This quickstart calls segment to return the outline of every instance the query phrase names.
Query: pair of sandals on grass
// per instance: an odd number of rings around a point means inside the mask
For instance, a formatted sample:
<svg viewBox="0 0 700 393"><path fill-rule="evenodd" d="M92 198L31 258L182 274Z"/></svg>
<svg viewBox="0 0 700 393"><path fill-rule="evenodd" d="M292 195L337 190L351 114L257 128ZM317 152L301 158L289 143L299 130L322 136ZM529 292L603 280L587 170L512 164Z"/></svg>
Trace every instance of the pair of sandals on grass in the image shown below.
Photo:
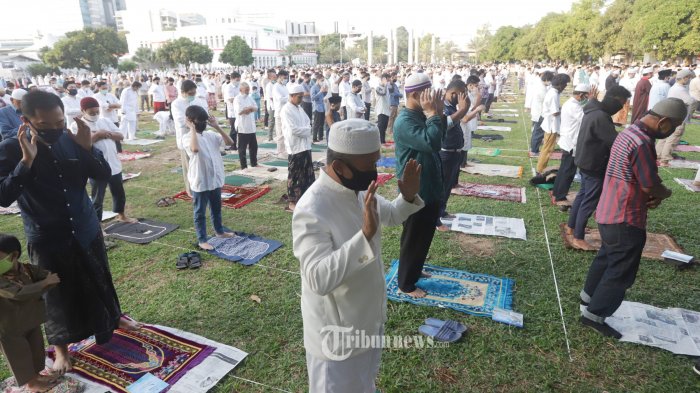
<svg viewBox="0 0 700 393"><path fill-rule="evenodd" d="M159 207L168 207L176 204L176 201L171 197L160 198L156 203L156 206Z"/></svg>
<svg viewBox="0 0 700 393"><path fill-rule="evenodd" d="M202 265L201 255L197 252L193 251L192 252L184 253L179 255L177 260L176 265L177 270L192 269L199 269Z"/></svg>
<svg viewBox="0 0 700 393"><path fill-rule="evenodd" d="M452 320L448 320L444 321L436 318L427 318L424 325L419 327L418 332L426 336L430 337L439 342L443 342L452 343L457 341L468 331L468 327L459 322Z"/></svg>

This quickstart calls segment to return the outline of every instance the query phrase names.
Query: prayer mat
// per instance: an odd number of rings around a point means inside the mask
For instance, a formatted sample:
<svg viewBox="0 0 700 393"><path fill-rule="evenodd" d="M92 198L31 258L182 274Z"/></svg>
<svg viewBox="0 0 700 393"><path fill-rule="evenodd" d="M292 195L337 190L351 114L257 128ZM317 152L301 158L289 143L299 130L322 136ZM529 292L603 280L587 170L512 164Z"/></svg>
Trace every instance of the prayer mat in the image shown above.
<svg viewBox="0 0 700 393"><path fill-rule="evenodd" d="M526 203L526 192L524 187L518 187L507 185L502 185L467 183L460 183L450 191L452 195L468 196L514 202Z"/></svg>
<svg viewBox="0 0 700 393"><path fill-rule="evenodd" d="M226 184L221 188L222 200L222 206L229 208L238 209L265 195L270 191L270 187L245 187L231 186ZM186 201L192 201L191 197L187 195L186 191L183 191L173 196L174 199L178 199Z"/></svg>
<svg viewBox="0 0 700 393"><path fill-rule="evenodd" d="M550 153L549 159L554 160L561 160L563 155L563 153L561 152L554 152Z"/></svg>
<svg viewBox="0 0 700 393"><path fill-rule="evenodd" d="M150 153L140 152L139 151L135 152L130 152L125 150L120 153L117 154L120 161L124 162L125 161L131 161L150 157L151 155Z"/></svg>
<svg viewBox="0 0 700 393"><path fill-rule="evenodd" d="M123 173L122 176L122 180L123 182L128 180L133 179L140 176L141 174L141 172L137 172L139 173Z"/></svg>
<svg viewBox="0 0 700 393"><path fill-rule="evenodd" d="M223 161L228 162L237 162L241 159L240 158L238 154L227 154L224 156L222 156Z"/></svg>
<svg viewBox="0 0 700 393"><path fill-rule="evenodd" d="M15 215L20 213L20 210L16 201L8 207L0 207L0 215Z"/></svg>
<svg viewBox="0 0 700 393"><path fill-rule="evenodd" d="M129 140L125 139L120 142L125 145L130 145L145 146L154 144L162 142L164 140L150 139L135 139Z"/></svg>
<svg viewBox="0 0 700 393"><path fill-rule="evenodd" d="M495 277L483 274L478 274L426 264L422 269L433 276L429 278L421 278L415 285L427 292L427 296L423 298L414 298L400 292L397 281L399 261L394 259L392 266L386 274L387 296L391 301L412 303L419 305L448 308L465 313L478 316L491 317L495 307L512 310L513 291L515 283L512 279Z"/></svg>
<svg viewBox="0 0 700 393"><path fill-rule="evenodd" d="M536 184L536 187L546 190L552 190L554 186L554 184L552 183L539 183L541 184Z"/></svg>
<svg viewBox="0 0 700 393"><path fill-rule="evenodd" d="M495 134L487 134L481 135L474 133L472 138L483 140L488 142L496 140L502 140L505 138L501 135Z"/></svg>
<svg viewBox="0 0 700 393"><path fill-rule="evenodd" d="M147 244L154 240L160 238L177 229L180 226L175 224L162 223L146 219L139 219L137 223L115 222L104 228L105 232L113 238L137 244Z"/></svg>
<svg viewBox="0 0 700 393"><path fill-rule="evenodd" d="M466 173L490 176L499 176L513 178L521 178L523 169L522 166L512 166L492 164L470 163L464 168L459 169Z"/></svg>
<svg viewBox="0 0 700 393"><path fill-rule="evenodd" d="M253 178L244 176L236 175L229 175L225 177L225 185L237 186L250 185L255 185L259 183Z"/></svg>
<svg viewBox="0 0 700 393"><path fill-rule="evenodd" d="M696 169L700 169L700 161L684 160L671 160L668 165L672 168Z"/></svg>
<svg viewBox="0 0 700 393"><path fill-rule="evenodd" d="M653 233L648 232L645 247L644 247L642 256L645 258L664 261L664 258L660 255L666 250L668 250L680 253L685 253L683 250L670 235ZM590 244L596 248L596 250L600 249L602 242L598 229L587 229L585 236L585 240ZM565 234L565 223L560 223L560 234L564 242L565 248L573 248L570 242L571 239Z"/></svg>
<svg viewBox="0 0 700 393"><path fill-rule="evenodd" d="M274 143L259 143L258 146L259 149L265 149L276 150L278 144ZM314 152L325 152L328 148L324 145L312 144L311 147L311 151Z"/></svg>
<svg viewBox="0 0 700 393"><path fill-rule="evenodd" d="M56 385L45 393L83 393L86 389L86 384L75 379L63 376L58 379L58 380ZM11 377L0 383L0 393L28 393L29 389L18 387L14 377ZM42 375L49 375L48 370L45 370L39 373ZM100 393L105 390L103 388Z"/></svg>
<svg viewBox="0 0 700 393"><path fill-rule="evenodd" d="M499 108L491 108L490 111L495 112L516 112L517 114L518 110L517 109Z"/></svg>
<svg viewBox="0 0 700 393"><path fill-rule="evenodd" d="M232 172L231 174L242 176L251 177L264 181L269 180L284 181L288 180L288 167L277 167L273 168L260 165L256 167L250 166L245 169L240 169ZM270 169L276 169L276 171L270 171Z"/></svg>
<svg viewBox="0 0 700 393"><path fill-rule="evenodd" d="M694 183L694 179L684 179L674 178L675 181L680 184L689 191L694 192L700 192L700 186L696 186L692 183Z"/></svg>
<svg viewBox="0 0 700 393"><path fill-rule="evenodd" d="M479 126L478 125L477 130L488 131L511 132L511 127L499 126Z"/></svg>
<svg viewBox="0 0 700 393"><path fill-rule="evenodd" d="M118 214L114 212L110 211L104 211L103 209L101 221L107 221L112 219L116 217Z"/></svg>
<svg viewBox="0 0 700 393"><path fill-rule="evenodd" d="M389 141L383 144L382 143L382 147L389 150L394 150L395 148L395 143L393 141Z"/></svg>
<svg viewBox="0 0 700 393"><path fill-rule="evenodd" d="M498 116L503 117L519 117L519 114L517 113L499 113Z"/></svg>
<svg viewBox="0 0 700 393"><path fill-rule="evenodd" d="M273 252L282 246L281 242L265 239L252 234L248 234L241 232L235 232L236 236L228 238L211 237L208 241L215 249L207 252L220 258L239 263L246 266L255 264L267 255Z"/></svg>
<svg viewBox="0 0 700 393"><path fill-rule="evenodd" d="M468 151L470 155L471 154L481 155L493 157L500 155L501 151L500 149L496 148L473 147Z"/></svg>
<svg viewBox="0 0 700 393"><path fill-rule="evenodd" d="M678 145L675 147L675 151L684 152L700 152L700 146L690 145Z"/></svg>
<svg viewBox="0 0 700 393"><path fill-rule="evenodd" d="M390 168L396 168L397 162L395 157L384 157L377 161L377 167Z"/></svg>
<svg viewBox="0 0 700 393"><path fill-rule="evenodd" d="M517 124L518 122L514 120L507 120L500 118L485 118L481 120L483 121L481 122L488 123L502 123Z"/></svg>
<svg viewBox="0 0 700 393"><path fill-rule="evenodd" d="M116 392L128 392L127 388L145 375L149 373L171 386L175 384L191 370L200 364L217 349L211 346L204 345L165 331L154 326L146 326L136 331L116 330L108 343L99 346L92 337L75 344L70 344L69 349L73 363L72 373L88 381L102 385ZM48 357L53 360L55 356L54 351L48 350Z"/></svg>
<svg viewBox="0 0 700 393"><path fill-rule="evenodd" d="M391 173L379 173L377 178L376 183L379 185L383 185L390 180L395 177L395 175Z"/></svg>
<svg viewBox="0 0 700 393"><path fill-rule="evenodd" d="M284 160L271 160L273 161L262 162L261 164L266 166L281 167L288 167L289 163L288 161Z"/></svg>
<svg viewBox="0 0 700 393"><path fill-rule="evenodd" d="M262 130L260 131L256 131L256 135L259 136L269 136L269 131Z"/></svg>

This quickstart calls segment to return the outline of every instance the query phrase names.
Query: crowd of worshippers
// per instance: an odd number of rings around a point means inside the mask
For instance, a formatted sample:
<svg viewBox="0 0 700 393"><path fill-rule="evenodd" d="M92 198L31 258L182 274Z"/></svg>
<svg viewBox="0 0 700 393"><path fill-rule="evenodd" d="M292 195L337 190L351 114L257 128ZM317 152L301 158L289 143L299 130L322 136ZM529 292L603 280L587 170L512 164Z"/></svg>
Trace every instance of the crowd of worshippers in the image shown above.
<svg viewBox="0 0 700 393"><path fill-rule="evenodd" d="M499 65L481 68L466 66L404 66L288 68L179 75L172 73L104 75L80 81L57 75L24 90L24 81L7 82L9 102L0 112L3 140L0 144L0 206L18 203L24 222L30 266L18 263L22 250L15 236L0 236L0 290L0 344L18 383L40 392L56 380L43 375L43 338L38 327L44 320L48 342L56 348L55 372L61 373L72 369L67 345L94 335L98 344L108 341L115 328L138 329L140 324L123 317L112 281L100 223L105 188L109 185L118 219L129 221L123 210L125 201L117 152L121 140L135 138L137 115L153 108L156 116L165 112L173 127L161 128L163 138L172 129L181 157L185 188L192 197L198 247L209 250L205 213L208 204L216 237L232 236L221 223L221 189L224 183L223 148L238 149L242 167L257 165L257 125L266 128L268 141L276 141L276 155L288 159L287 206L292 215L293 248L302 272L302 312L309 384L312 392L374 391L382 348L355 348L341 361L335 357L349 348L324 348L324 327L334 325L349 331L360 329L370 336L383 334L386 317L386 292L380 238L382 225L402 225L397 283L401 292L416 299L428 295L418 280L430 276L422 270L436 230L447 230L441 219L455 217L447 211L448 198L457 181L480 118L488 117L491 103L498 100L511 73L527 83L525 101L533 121L532 154L539 154L538 171L543 171L557 142L564 152L555 196L566 195L577 168L583 180L566 227L577 248L590 249L583 237L588 218L594 210L604 244L593 261L581 295L582 323L608 336L620 337L604 320L616 310L635 278L646 236L647 209L657 207L672 194L658 176L657 150L665 151L667 139L673 143L694 111L694 100L683 94L696 79L691 69L680 70L662 98L651 98L656 86L669 85L670 73L645 68L632 93L612 70L604 85L582 70ZM399 195L391 203L377 194L377 161L388 135L394 138ZM325 167L315 177L311 152L313 144L326 140L328 149ZM631 94L633 115L617 123L627 125L621 133L615 129L615 115L628 108ZM229 130L225 132L211 113L222 100ZM5 318L21 309L33 317L19 324ZM572 97L562 106L560 94L574 81ZM86 193L87 181L92 183L92 197Z"/></svg>

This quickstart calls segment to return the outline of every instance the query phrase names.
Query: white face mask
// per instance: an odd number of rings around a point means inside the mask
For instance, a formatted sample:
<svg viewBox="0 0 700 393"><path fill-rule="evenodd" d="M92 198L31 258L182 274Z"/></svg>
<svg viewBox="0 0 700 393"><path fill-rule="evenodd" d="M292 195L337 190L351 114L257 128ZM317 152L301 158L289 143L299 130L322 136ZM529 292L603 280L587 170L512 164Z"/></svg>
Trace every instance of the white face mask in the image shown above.
<svg viewBox="0 0 700 393"><path fill-rule="evenodd" d="M95 122L99 119L99 115L93 115L83 114L82 118L86 120L91 122Z"/></svg>

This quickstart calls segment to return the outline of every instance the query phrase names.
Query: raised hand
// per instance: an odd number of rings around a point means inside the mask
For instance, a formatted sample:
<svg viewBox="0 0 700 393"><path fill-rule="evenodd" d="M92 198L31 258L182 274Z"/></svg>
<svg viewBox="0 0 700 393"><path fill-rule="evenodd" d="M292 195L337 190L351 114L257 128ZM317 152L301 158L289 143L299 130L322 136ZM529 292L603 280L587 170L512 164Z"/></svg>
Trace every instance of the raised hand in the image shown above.
<svg viewBox="0 0 700 393"><path fill-rule="evenodd" d="M30 129L29 125L19 128L18 137L22 153L23 154L22 161L25 166L30 167L36 157L37 153L37 144L36 135L32 135L31 142L27 137L27 133Z"/></svg>
<svg viewBox="0 0 700 393"><path fill-rule="evenodd" d="M220 127L219 126L218 122L214 116L209 116L208 121L208 123L211 127L216 129Z"/></svg>
<svg viewBox="0 0 700 393"><path fill-rule="evenodd" d="M422 167L416 160L410 159L405 165L402 178L398 180L398 187L404 199L409 202L413 202L417 193L420 191L420 178Z"/></svg>
<svg viewBox="0 0 700 393"><path fill-rule="evenodd" d="M469 108L470 104L468 97L466 93L460 93L458 96L458 103L457 105L460 110Z"/></svg>
<svg viewBox="0 0 700 393"><path fill-rule="evenodd" d="M436 110L434 99L435 94L433 93L432 89L425 89L421 91L419 99L422 110L426 113L426 116L430 115L431 116L435 114Z"/></svg>
<svg viewBox="0 0 700 393"><path fill-rule="evenodd" d="M60 279L57 273L49 273L46 278L42 280L42 284L44 288L50 288L55 286L59 284L60 283Z"/></svg>
<svg viewBox="0 0 700 393"><path fill-rule="evenodd" d="M435 114L441 115L443 113L444 109L444 100L445 94L443 90L439 89L434 93L433 98L433 105L435 109Z"/></svg>
<svg viewBox="0 0 700 393"><path fill-rule="evenodd" d="M72 132L66 132L73 141L84 149L90 151L92 147L92 135L90 127L79 117L73 117L78 127L77 134L74 135Z"/></svg>
<svg viewBox="0 0 700 393"><path fill-rule="evenodd" d="M378 186L374 180L370 185L365 195L364 204L364 214L362 231L367 240L372 240L378 229L379 225L379 217L377 209L376 192Z"/></svg>

